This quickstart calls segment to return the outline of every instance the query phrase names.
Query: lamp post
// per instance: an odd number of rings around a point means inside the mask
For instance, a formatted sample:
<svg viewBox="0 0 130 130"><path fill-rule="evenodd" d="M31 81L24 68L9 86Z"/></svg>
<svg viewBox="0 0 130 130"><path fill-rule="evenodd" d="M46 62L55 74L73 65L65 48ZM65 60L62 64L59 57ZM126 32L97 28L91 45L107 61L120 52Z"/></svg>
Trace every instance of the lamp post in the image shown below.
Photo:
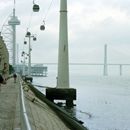
<svg viewBox="0 0 130 130"><path fill-rule="evenodd" d="M30 38L29 39L29 43L28 56L28 76L31 77L31 49L32 51L31 46L31 39L32 37L35 42L36 40L36 38L33 34L32 36L30 32L27 32L26 37Z"/></svg>
<svg viewBox="0 0 130 130"><path fill-rule="evenodd" d="M29 43L28 56L28 76L31 77L31 44L30 46L31 42L30 44L31 40L31 33L29 32L27 32L26 37L30 38L29 39Z"/></svg>

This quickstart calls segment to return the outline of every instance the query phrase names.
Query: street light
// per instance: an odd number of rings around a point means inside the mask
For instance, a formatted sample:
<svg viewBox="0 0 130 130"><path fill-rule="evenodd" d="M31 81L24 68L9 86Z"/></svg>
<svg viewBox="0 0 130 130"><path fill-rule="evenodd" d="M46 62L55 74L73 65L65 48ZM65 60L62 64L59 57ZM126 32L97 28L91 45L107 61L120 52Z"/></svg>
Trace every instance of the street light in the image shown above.
<svg viewBox="0 0 130 130"><path fill-rule="evenodd" d="M30 35L32 34L28 31L26 34L26 37L30 38L29 39L29 46L28 55L29 59L28 60L28 76L31 77L31 49L32 51L31 46L31 39L32 37L34 41L36 41L36 37L34 35Z"/></svg>

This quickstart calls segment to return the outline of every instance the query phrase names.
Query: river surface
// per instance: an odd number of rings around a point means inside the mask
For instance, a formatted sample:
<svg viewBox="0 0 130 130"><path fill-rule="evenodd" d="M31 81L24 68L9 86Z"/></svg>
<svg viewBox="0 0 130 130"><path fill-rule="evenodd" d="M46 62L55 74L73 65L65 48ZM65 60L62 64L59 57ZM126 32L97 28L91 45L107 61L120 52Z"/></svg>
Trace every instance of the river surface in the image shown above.
<svg viewBox="0 0 130 130"><path fill-rule="evenodd" d="M101 67L97 69L97 67L95 70L91 68L91 70L84 66L70 66L70 87L78 89L77 90L77 99L75 102L76 106L73 111L73 114L80 120L84 122L84 126L88 127L89 129L90 130L130 130L130 81L130 77L128 73L124 76L119 76L119 74L118 70L114 72L112 71L109 72L109 76L102 76L102 72L103 72ZM57 68L55 65L52 65L48 66L48 76L46 77L34 77L34 84L52 87L56 87ZM44 89L40 88L39 88L41 92Z"/></svg>

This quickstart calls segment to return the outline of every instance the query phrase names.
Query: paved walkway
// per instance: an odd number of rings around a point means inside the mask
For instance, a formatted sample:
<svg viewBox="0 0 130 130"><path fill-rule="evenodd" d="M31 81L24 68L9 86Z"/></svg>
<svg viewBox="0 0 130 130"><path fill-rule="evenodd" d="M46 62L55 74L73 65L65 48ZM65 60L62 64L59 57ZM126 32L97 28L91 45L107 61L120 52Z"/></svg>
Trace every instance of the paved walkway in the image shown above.
<svg viewBox="0 0 130 130"><path fill-rule="evenodd" d="M37 98L35 96L25 83L24 84L23 86L25 99L25 104L27 111L27 116L28 114L30 125L31 123L32 130L70 130L66 125L48 105L41 101ZM20 123L21 125L20 118L20 114L19 91L20 83L17 81L15 84L12 78L8 80L6 85L1 85L0 96L0 130L20 130ZM27 91L28 90L30 91Z"/></svg>
<svg viewBox="0 0 130 130"><path fill-rule="evenodd" d="M33 130L70 130L57 115L48 105L41 101L37 98L35 96L32 92L31 90L27 91L26 90L28 90L28 86L24 85L27 86L23 89L25 89L26 102L27 109L27 113L28 113L31 124Z"/></svg>
<svg viewBox="0 0 130 130"><path fill-rule="evenodd" d="M1 85L0 94L0 130L14 130L15 128L19 128L20 126L20 119L19 102L19 91L18 93L19 89L19 83L14 83L13 79L9 79L5 85Z"/></svg>

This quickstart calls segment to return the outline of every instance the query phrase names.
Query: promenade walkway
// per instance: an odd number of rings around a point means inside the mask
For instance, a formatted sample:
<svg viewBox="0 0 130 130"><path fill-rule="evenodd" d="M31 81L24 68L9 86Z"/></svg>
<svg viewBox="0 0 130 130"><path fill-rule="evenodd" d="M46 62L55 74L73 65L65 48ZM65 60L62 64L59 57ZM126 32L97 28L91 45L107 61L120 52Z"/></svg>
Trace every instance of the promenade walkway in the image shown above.
<svg viewBox="0 0 130 130"><path fill-rule="evenodd" d="M37 98L29 88L26 84L24 86L23 84L24 90L24 94L26 98L26 102L25 105L26 103L27 112L29 116L29 121L31 125L32 129L33 130L71 130L66 125L59 117L48 105Z"/></svg>
<svg viewBox="0 0 130 130"><path fill-rule="evenodd" d="M0 92L0 130L15 130L15 128L20 128L20 109L19 105L20 107L19 100L19 83L14 83L13 79L12 78L7 81L7 84L3 85L1 85Z"/></svg>
<svg viewBox="0 0 130 130"><path fill-rule="evenodd" d="M57 115L48 105L40 100L36 97L35 96L25 83L23 83L24 97L25 101L25 105L28 117L31 127L32 130L70 130L68 127ZM19 97L20 97L19 93L20 89L19 90L20 84L19 79L15 84L12 78L7 81L7 84L3 85L1 85L0 96L0 130L23 130L21 129L20 112L20 102Z"/></svg>

